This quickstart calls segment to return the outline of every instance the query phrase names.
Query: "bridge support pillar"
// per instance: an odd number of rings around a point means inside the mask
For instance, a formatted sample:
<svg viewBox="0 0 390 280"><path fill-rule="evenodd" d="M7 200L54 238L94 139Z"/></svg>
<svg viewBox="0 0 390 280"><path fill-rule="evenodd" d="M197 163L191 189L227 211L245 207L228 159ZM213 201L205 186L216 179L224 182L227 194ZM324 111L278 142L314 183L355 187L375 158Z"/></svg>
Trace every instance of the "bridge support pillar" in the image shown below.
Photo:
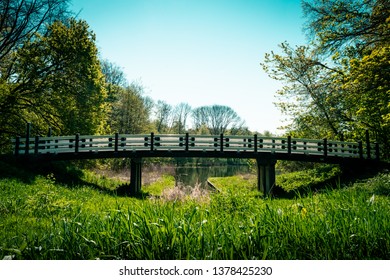
<svg viewBox="0 0 390 280"><path fill-rule="evenodd" d="M264 196L268 195L270 192L272 187L274 186L276 178L275 172L275 168L276 160L274 159L266 159L268 160L261 159L257 159L257 176L258 190L262 192L263 192Z"/></svg>
<svg viewBox="0 0 390 280"><path fill-rule="evenodd" d="M130 177L130 195L134 195L140 192L141 191L142 177L142 158L131 158Z"/></svg>

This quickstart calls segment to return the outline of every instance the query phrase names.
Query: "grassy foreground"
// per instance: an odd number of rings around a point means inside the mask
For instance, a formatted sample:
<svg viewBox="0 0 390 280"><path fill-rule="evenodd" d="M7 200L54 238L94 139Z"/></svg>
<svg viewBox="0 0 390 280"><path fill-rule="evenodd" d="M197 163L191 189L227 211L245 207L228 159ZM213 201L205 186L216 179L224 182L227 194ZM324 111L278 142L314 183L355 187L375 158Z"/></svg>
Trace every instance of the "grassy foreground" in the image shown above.
<svg viewBox="0 0 390 280"><path fill-rule="evenodd" d="M293 199L262 199L254 189L254 183L246 181L238 176L227 178L214 178L213 182L222 192L216 193L176 196L172 195L142 199L123 197L94 188L87 184L69 185L58 182L54 176L36 176L22 179L9 176L0 178L0 259L194 259L390 259L390 174L382 174L368 182L334 190L328 190ZM172 184L172 178L165 177L158 184ZM156 192L156 185L148 187Z"/></svg>

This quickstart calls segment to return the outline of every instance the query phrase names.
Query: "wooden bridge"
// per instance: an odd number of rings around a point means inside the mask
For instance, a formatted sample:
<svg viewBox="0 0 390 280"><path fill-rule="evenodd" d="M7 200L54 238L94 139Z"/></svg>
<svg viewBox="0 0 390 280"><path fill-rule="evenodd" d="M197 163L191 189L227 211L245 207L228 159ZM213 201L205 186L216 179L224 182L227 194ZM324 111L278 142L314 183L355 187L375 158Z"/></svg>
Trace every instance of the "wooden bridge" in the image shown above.
<svg viewBox="0 0 390 280"><path fill-rule="evenodd" d="M258 189L267 194L275 183L275 165L278 160L284 160L317 162L341 164L369 164L375 161L379 161L379 144L370 142L367 134L365 141L352 142L336 141L325 139L318 140L287 137L267 137L256 135L248 136L216 135L191 135L187 133L182 135L155 135L154 133L138 135L120 134L98 136L94 135L55 136L39 137L30 137L28 128L26 137L18 137L12 140L13 146L13 153L16 158L22 160L42 160L46 161L107 158L131 158L130 194L134 194L140 191L142 179L142 158L151 157L197 157L220 158L252 158L257 160L258 180Z"/></svg>

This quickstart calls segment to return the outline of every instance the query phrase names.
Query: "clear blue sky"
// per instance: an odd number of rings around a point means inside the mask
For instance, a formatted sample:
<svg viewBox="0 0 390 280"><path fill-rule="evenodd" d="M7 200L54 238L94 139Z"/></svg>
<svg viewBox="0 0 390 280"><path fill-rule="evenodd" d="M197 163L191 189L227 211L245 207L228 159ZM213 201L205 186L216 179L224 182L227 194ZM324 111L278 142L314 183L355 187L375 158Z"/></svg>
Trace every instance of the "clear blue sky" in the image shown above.
<svg viewBox="0 0 390 280"><path fill-rule="evenodd" d="M300 45L306 42L302 29L304 21L299 0L73 0L72 10L78 14L78 18L86 20L96 35L101 57L121 66L129 82L137 81L145 87L146 94L156 101L163 100L172 105L185 102L194 107L217 104L230 106L244 119L251 130L262 132L266 130L276 133L281 133L277 129L284 117L274 105L276 91L283 85L267 77L260 65L266 53L272 50L278 51L277 45L286 40L292 45Z"/></svg>

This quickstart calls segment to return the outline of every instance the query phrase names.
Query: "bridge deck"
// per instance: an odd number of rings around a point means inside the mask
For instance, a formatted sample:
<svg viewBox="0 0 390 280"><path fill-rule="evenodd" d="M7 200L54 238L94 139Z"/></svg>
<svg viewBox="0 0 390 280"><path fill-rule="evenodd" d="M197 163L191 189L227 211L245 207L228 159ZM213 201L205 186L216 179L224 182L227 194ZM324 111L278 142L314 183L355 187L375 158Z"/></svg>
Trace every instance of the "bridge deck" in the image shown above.
<svg viewBox="0 0 390 280"><path fill-rule="evenodd" d="M17 138L13 140L14 154L18 156L27 156L31 158L53 160L99 158L132 157L224 157L247 158L268 158L289 160L339 162L359 159L364 160L379 159L379 145L366 142L351 142L295 138L287 137L266 137L255 135L250 136L212 135L191 135L187 134L179 135L155 135L154 133L138 135L118 134L112 135L85 135L38 137Z"/></svg>

